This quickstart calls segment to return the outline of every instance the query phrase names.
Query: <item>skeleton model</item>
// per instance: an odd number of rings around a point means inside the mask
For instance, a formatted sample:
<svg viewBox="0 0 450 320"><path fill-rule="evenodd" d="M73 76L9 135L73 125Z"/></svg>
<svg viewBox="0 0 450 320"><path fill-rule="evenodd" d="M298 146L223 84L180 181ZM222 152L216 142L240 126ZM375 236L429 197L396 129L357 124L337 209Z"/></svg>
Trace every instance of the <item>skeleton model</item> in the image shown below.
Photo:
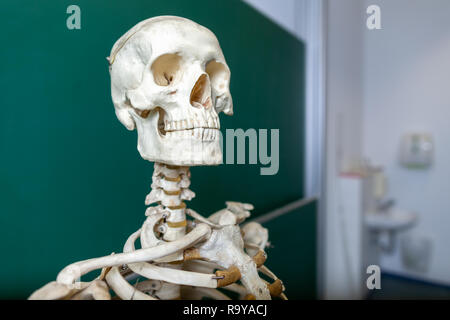
<svg viewBox="0 0 450 320"><path fill-rule="evenodd" d="M161 16L142 21L120 38L113 47L109 59L113 101L118 119L130 130L138 129L138 149L142 158L155 162L150 194L145 199L148 206L145 214L147 218L140 229L131 235L126 242L122 253L76 262L64 268L53 281L33 293L29 299L111 299L110 290L115 293L115 299L199 299L206 297L217 299L230 299L225 292L230 292L241 299L269 299L276 296L286 299L282 282L263 264L266 258L264 250L268 239L268 231L253 221L240 228L239 224L249 217L253 205L227 201L227 207L206 218L186 207L185 200L190 200L196 195L188 188L190 184L189 166L222 164L222 152L220 147L218 114L222 111L229 116L233 113L232 99L229 90L230 72L217 39L211 31L187 19L169 16ZM80 276L97 269L102 269L99 277L90 282L79 282ZM139 238L141 249L135 249L135 243ZM264 274L270 282L261 278L259 273ZM194 219L187 221L186 214Z"/></svg>

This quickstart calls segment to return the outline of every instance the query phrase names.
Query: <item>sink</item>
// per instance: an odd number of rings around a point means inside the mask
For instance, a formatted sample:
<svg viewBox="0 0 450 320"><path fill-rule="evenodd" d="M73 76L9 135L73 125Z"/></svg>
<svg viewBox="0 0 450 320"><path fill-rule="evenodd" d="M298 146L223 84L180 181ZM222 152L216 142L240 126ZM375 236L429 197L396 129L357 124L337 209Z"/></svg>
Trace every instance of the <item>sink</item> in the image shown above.
<svg viewBox="0 0 450 320"><path fill-rule="evenodd" d="M412 227L416 223L418 219L417 215L413 212L397 208L391 208L384 211L380 211L366 214L365 219L366 225L373 231L398 231Z"/></svg>

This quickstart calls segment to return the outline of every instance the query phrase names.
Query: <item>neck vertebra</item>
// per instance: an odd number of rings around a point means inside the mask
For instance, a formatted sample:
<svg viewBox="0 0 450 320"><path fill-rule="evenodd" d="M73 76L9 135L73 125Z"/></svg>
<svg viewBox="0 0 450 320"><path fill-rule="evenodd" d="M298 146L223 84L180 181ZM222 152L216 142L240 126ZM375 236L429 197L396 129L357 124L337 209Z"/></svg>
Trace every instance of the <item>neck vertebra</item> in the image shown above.
<svg viewBox="0 0 450 320"><path fill-rule="evenodd" d="M173 166L159 163L155 163L150 194L146 197L146 204L158 203L162 206L164 210L168 212L165 222L167 227L164 234L163 239L167 241L171 241L176 240L184 236L186 232L186 205L183 200L191 200L195 195L192 191L188 189L190 182L190 174L189 167L185 167Z"/></svg>

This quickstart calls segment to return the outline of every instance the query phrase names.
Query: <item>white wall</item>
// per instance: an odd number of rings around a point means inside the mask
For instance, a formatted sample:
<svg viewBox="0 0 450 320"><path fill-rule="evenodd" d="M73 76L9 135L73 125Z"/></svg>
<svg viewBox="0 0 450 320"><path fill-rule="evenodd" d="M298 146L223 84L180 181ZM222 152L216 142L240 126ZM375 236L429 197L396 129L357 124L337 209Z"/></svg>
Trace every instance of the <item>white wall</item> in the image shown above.
<svg viewBox="0 0 450 320"><path fill-rule="evenodd" d="M328 1L327 52L326 64L327 70L326 96L327 106L326 184L326 244L325 297L332 298L351 297L351 292L345 290L347 278L342 244L342 231L339 227L339 189L337 185L338 172L364 156L373 162L384 166L389 182L389 196L397 200L397 206L415 211L419 214L420 222L413 232L424 235L434 241L430 270L427 274L415 274L402 267L398 252L391 256L385 255L382 260L382 268L386 271L395 272L436 282L450 284L450 169L450 149L445 144L450 138L450 1L444 0L368 0L364 1L344 0ZM431 132L434 136L436 148L434 165L429 171L412 171L400 167L397 161L399 140L402 135L413 131ZM301 39L304 28L300 11L309 0L245 0ZM374 3L381 7L382 30L369 31L365 26L366 7Z"/></svg>
<svg viewBox="0 0 450 320"><path fill-rule="evenodd" d="M431 280L450 284L450 149L448 145L450 141L450 0L400 0L392 1L372 0L366 1L366 5L377 4L381 7L382 30L365 31L364 124L364 153L372 160L385 167L389 183L389 195L396 200L399 207L416 211L420 217L420 222L413 231L424 235L433 241L433 248L430 271L424 275L411 273L403 268L397 256L384 256L382 268ZM401 167L397 160L400 137L406 133L416 131L431 132L435 140L435 163L431 169L420 171L409 170Z"/></svg>
<svg viewBox="0 0 450 320"><path fill-rule="evenodd" d="M243 0L278 24L291 33L299 37L300 36L297 30L298 16L297 3L304 0Z"/></svg>
<svg viewBox="0 0 450 320"><path fill-rule="evenodd" d="M363 35L365 23L365 10L363 2L351 0L340 0L338 1L328 1L328 21L326 50L327 54L326 67L327 80L326 85L327 127L325 199L326 203L325 232L325 286L324 297L330 299L359 298L356 291L352 289L352 280L358 270L350 270L346 245L351 239L346 239L350 235L355 235L355 227L351 230L343 228L343 218L340 214L340 206L342 201L340 191L339 174L347 165L362 156L362 140L361 129L363 94L363 76L361 67L363 63Z"/></svg>

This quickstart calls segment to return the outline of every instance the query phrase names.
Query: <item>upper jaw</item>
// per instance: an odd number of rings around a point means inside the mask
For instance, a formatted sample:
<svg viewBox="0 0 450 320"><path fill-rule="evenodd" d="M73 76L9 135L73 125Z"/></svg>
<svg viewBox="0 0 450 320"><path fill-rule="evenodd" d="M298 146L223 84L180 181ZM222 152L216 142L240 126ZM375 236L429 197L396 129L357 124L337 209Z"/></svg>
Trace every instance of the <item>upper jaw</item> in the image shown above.
<svg viewBox="0 0 450 320"><path fill-rule="evenodd" d="M179 120L164 120L164 131L168 132L172 131L176 131L193 129L197 128L214 129L220 129L220 124L217 116L214 117L212 116L206 119L200 118L187 118Z"/></svg>

